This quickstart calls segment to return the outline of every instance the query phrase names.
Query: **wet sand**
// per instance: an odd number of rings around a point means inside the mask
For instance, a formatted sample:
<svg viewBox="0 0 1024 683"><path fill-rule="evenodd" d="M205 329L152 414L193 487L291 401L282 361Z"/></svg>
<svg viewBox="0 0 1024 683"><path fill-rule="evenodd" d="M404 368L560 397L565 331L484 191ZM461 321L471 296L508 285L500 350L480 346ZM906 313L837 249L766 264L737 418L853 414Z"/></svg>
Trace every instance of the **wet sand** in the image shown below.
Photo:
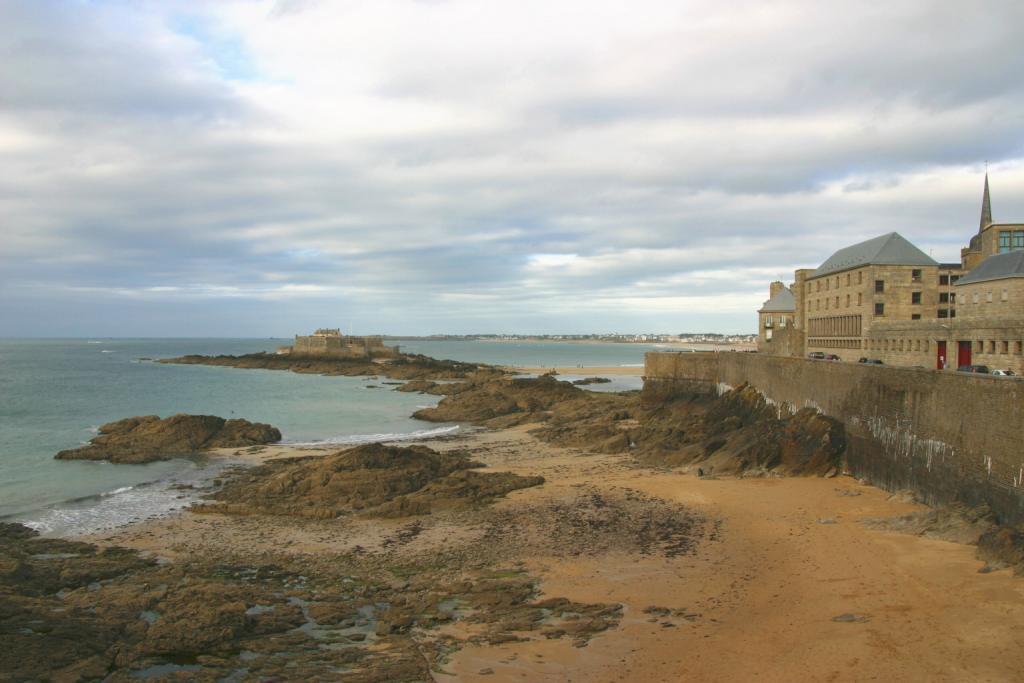
<svg viewBox="0 0 1024 683"><path fill-rule="evenodd" d="M982 574L973 547L868 529L858 520L908 513L922 506L889 500L889 494L849 478L702 479L677 471L640 468L627 456L588 453L545 445L519 429L480 431L427 443L437 450L464 448L494 469L545 476L547 484L511 493L494 507L523 520L547 501L572 499L582 490L629 496L644 495L674 502L706 518L705 534L693 552L674 557L597 550L566 558L553 538L522 559L529 571L541 578L544 596L562 596L581 602L619 602L625 606L621 624L577 648L570 639L533 638L525 642L464 646L434 676L437 681L864 681L1019 681L1024 664L1024 582L1006 570ZM102 542L128 545L171 558L182 553L231 551L244 554L337 552L358 545L373 552L413 519L354 521L345 524L303 523L292 519L186 514L103 535ZM424 530L400 549L409 554L461 542L476 531L443 514L417 518ZM316 451L273 446L244 454L255 461Z"/></svg>

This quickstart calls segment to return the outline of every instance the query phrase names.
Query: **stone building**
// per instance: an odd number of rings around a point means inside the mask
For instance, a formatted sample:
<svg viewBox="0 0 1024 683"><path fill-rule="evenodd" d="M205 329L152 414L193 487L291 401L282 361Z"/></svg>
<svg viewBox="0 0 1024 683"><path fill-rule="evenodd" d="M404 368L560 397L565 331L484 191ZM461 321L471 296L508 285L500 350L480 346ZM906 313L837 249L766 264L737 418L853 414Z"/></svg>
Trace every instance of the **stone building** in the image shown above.
<svg viewBox="0 0 1024 683"><path fill-rule="evenodd" d="M758 312L759 318L757 348L759 352L770 353L777 355L793 355L794 349L798 352L802 351L802 338L796 339L797 328L794 323L796 315L796 305L793 293L781 280L770 283L770 296Z"/></svg>
<svg viewBox="0 0 1024 683"><path fill-rule="evenodd" d="M294 346L281 348L278 353L285 353L311 355L325 355L356 358L381 358L396 357L401 354L398 346L390 347L385 345L381 336L347 336L341 334L340 329L322 328L315 331L312 335L296 336Z"/></svg>
<svg viewBox="0 0 1024 683"><path fill-rule="evenodd" d="M795 272L793 327L784 344L767 341L766 304L759 312L759 351L796 356L818 351L838 355L841 359L876 358L890 364L952 369L973 363L1024 372L1024 356L1021 352L1024 330L1024 224L992 223L988 179L986 174L979 231L961 252L961 263L938 263L897 233L890 233L838 250L815 270L802 269Z"/></svg>

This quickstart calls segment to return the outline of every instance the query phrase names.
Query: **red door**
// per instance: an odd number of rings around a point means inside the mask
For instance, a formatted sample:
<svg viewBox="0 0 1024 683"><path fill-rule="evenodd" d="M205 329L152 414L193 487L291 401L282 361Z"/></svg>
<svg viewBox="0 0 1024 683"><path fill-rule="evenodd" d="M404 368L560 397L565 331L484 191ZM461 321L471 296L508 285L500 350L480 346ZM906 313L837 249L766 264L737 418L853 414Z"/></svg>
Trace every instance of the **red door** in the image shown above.
<svg viewBox="0 0 1024 683"><path fill-rule="evenodd" d="M947 345L945 340L937 342L937 347L936 368L940 370L945 369Z"/></svg>
<svg viewBox="0 0 1024 683"><path fill-rule="evenodd" d="M957 368L972 364L971 363L971 341L958 341L958 349Z"/></svg>

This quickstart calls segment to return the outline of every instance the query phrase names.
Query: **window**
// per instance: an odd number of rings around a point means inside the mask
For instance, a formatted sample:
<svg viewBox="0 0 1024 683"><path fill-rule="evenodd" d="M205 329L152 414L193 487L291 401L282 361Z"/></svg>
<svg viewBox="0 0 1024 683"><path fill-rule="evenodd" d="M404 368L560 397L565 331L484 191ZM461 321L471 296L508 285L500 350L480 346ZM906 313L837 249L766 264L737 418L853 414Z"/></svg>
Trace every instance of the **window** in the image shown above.
<svg viewBox="0 0 1024 683"><path fill-rule="evenodd" d="M826 279L825 284L825 288L827 292L830 289L831 279Z"/></svg>
<svg viewBox="0 0 1024 683"><path fill-rule="evenodd" d="M955 284L960 279L960 275L951 275L950 278L950 284Z"/></svg>
<svg viewBox="0 0 1024 683"><path fill-rule="evenodd" d="M848 273L846 276L846 285L849 286L851 285L851 274Z"/></svg>
<svg viewBox="0 0 1024 683"><path fill-rule="evenodd" d="M956 310L954 309L950 309L949 313L949 317L951 318L955 318L956 316Z"/></svg>
<svg viewBox="0 0 1024 683"><path fill-rule="evenodd" d="M940 318L946 318L950 317L949 314L949 310L947 309L938 309L937 313L937 317Z"/></svg>
<svg viewBox="0 0 1024 683"><path fill-rule="evenodd" d="M1008 301L1008 291L1007 289L1003 289L1001 293L1001 301L1005 302Z"/></svg>
<svg viewBox="0 0 1024 683"><path fill-rule="evenodd" d="M990 340L989 343L989 353L993 355L996 351L995 345L995 341Z"/></svg>
<svg viewBox="0 0 1024 683"><path fill-rule="evenodd" d="M976 341L976 352L980 354L984 352L984 342L982 341Z"/></svg>
<svg viewBox="0 0 1024 683"><path fill-rule="evenodd" d="M857 297L857 304L858 306L862 305L862 293L858 292Z"/></svg>
<svg viewBox="0 0 1024 683"><path fill-rule="evenodd" d="M1024 352L1024 344L1020 341L1015 341L1014 344L1014 351L1015 355L1022 355Z"/></svg>
<svg viewBox="0 0 1024 683"><path fill-rule="evenodd" d="M874 314L877 316L884 316L884 303L876 303L874 307Z"/></svg>
<svg viewBox="0 0 1024 683"><path fill-rule="evenodd" d="M820 292L821 290L821 282L819 279L816 284L816 291Z"/></svg>
<svg viewBox="0 0 1024 683"><path fill-rule="evenodd" d="M954 304L956 303L956 293L954 292L949 294L949 303Z"/></svg>
<svg viewBox="0 0 1024 683"><path fill-rule="evenodd" d="M939 303L949 303L950 301L950 294L945 292L941 292L943 293L939 293Z"/></svg>
<svg viewBox="0 0 1024 683"><path fill-rule="evenodd" d="M875 292L880 293L884 292L884 280L875 280Z"/></svg>
<svg viewBox="0 0 1024 683"><path fill-rule="evenodd" d="M911 317L912 320L920 320L921 318L921 314L912 314Z"/></svg>
<svg viewBox="0 0 1024 683"><path fill-rule="evenodd" d="M949 279L950 281L949 275L940 275L939 280L939 281L940 286L947 286L950 284Z"/></svg>
<svg viewBox="0 0 1024 683"><path fill-rule="evenodd" d="M863 278L863 273L862 271L858 271L857 276L858 274L857 283L858 284L862 284Z"/></svg>
<svg viewBox="0 0 1024 683"><path fill-rule="evenodd" d="M974 304L978 304L980 299L979 298L979 293L975 292L973 295L973 302Z"/></svg>
<svg viewBox="0 0 1024 683"><path fill-rule="evenodd" d="M921 269L912 269L911 274L911 278L912 282L921 282L922 273Z"/></svg>
<svg viewBox="0 0 1024 683"><path fill-rule="evenodd" d="M839 306L839 296L836 296L835 299L835 308L838 308Z"/></svg>
<svg viewBox="0 0 1024 683"><path fill-rule="evenodd" d="M1024 230L1005 230L999 232L998 241L998 252L1003 253L1013 251L1024 250Z"/></svg>
<svg viewBox="0 0 1024 683"><path fill-rule="evenodd" d="M846 306L847 308L850 307L851 301L851 296L852 295L848 294L846 296Z"/></svg>
<svg viewBox="0 0 1024 683"><path fill-rule="evenodd" d="M1009 352L1009 342L1007 341L1003 341L999 344L1001 344L1000 353L1003 354L1008 354Z"/></svg>
<svg viewBox="0 0 1024 683"><path fill-rule="evenodd" d="M921 292L912 292L911 299L911 303L917 305L921 304Z"/></svg>
<svg viewBox="0 0 1024 683"><path fill-rule="evenodd" d="M993 294L991 290L987 292L986 293L986 302L990 304L993 300Z"/></svg>

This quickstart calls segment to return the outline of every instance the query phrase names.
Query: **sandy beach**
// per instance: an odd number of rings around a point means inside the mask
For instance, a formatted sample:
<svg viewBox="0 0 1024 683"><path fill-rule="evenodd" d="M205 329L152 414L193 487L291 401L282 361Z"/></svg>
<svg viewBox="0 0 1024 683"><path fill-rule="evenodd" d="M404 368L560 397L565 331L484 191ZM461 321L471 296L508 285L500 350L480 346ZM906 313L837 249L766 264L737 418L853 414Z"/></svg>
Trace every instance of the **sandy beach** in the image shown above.
<svg viewBox="0 0 1024 683"><path fill-rule="evenodd" d="M527 637L518 642L462 644L432 676L436 681L784 681L805 680L1018 681L1024 658L1019 646L1024 628L1024 584L1007 570L983 573L972 547L866 528L860 520L898 515L923 509L847 477L703 479L680 470L642 468L630 457L559 448L542 443L521 428L473 432L428 443L437 450L467 450L491 469L545 477L545 485L516 491L495 503L488 515L498 515L505 525L522 525L529 551L520 558L522 567L539 578L542 597L557 596L585 603L620 603L623 607L619 623L582 644L563 638ZM398 562L447 548L461 557L500 557L500 550L481 545L484 520L444 512L416 518L417 532L395 544L411 519L314 521L188 513L127 528L90 540L136 548L172 560L199 554L241 557L327 557L357 548ZM540 512L586 499L657 502L699 521L692 545L679 554L630 552L629 541L601 531L565 540L545 535ZM272 446L247 452L246 457L263 461L317 451ZM447 627L453 634L470 627L460 623Z"/></svg>

